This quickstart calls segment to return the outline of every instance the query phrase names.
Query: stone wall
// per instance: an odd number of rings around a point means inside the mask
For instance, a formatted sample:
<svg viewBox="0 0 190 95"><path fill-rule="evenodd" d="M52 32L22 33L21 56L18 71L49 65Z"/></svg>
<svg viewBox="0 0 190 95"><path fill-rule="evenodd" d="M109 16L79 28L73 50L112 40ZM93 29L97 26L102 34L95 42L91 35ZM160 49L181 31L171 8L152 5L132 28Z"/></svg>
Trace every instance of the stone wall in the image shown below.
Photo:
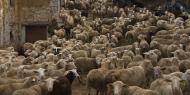
<svg viewBox="0 0 190 95"><path fill-rule="evenodd" d="M0 47L5 47L11 45L16 47L20 46L24 43L25 39L25 32L24 34L25 29L25 25L38 24L46 24L50 23L52 19L55 19L60 22L59 16L60 6L60 1L63 1L61 0L11 0L13 2L10 2L10 0L1 0L0 1Z"/></svg>
<svg viewBox="0 0 190 95"><path fill-rule="evenodd" d="M43 8L22 8L21 11L22 9L21 16L21 22L22 24L26 24L34 22L49 22L47 21L51 20L51 18L50 9L46 7L41 7Z"/></svg>

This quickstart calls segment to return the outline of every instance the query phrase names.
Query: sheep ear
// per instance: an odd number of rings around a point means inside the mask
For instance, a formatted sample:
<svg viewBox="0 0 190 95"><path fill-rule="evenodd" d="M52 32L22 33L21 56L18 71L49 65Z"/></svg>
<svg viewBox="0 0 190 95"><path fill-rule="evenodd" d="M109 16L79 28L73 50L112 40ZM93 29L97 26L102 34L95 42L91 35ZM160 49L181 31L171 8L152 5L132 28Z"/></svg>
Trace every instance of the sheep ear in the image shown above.
<svg viewBox="0 0 190 95"><path fill-rule="evenodd" d="M173 81L167 78L165 78L165 81L170 82L171 82Z"/></svg>
<svg viewBox="0 0 190 95"><path fill-rule="evenodd" d="M48 64L45 64L44 68L47 69L48 68Z"/></svg>
<svg viewBox="0 0 190 95"><path fill-rule="evenodd" d="M33 72L36 74L38 74L38 71L34 70Z"/></svg>
<svg viewBox="0 0 190 95"><path fill-rule="evenodd" d="M166 67L163 67L159 70L166 70Z"/></svg>
<svg viewBox="0 0 190 95"><path fill-rule="evenodd" d="M123 83L123 87L126 88L128 87L128 85Z"/></svg>
<svg viewBox="0 0 190 95"><path fill-rule="evenodd" d="M113 88L113 84L112 83L108 83L110 84L107 84L107 88Z"/></svg>
<svg viewBox="0 0 190 95"><path fill-rule="evenodd" d="M45 68L44 72L48 72L47 68L46 70Z"/></svg>

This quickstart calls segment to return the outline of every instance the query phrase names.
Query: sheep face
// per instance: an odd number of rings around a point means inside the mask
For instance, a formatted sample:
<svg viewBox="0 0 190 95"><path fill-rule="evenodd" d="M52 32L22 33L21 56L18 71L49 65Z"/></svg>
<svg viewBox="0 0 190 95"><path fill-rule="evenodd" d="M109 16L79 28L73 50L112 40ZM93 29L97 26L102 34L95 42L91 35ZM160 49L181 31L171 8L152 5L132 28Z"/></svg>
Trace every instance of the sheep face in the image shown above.
<svg viewBox="0 0 190 95"><path fill-rule="evenodd" d="M110 92L112 91L113 95L122 95L123 86L124 87L126 87L126 83L125 85L124 83L120 81L116 81L116 82L109 84L107 85L109 86L107 86L110 91L107 92L111 94Z"/></svg>
<svg viewBox="0 0 190 95"><path fill-rule="evenodd" d="M33 77L27 77L25 81L25 83L31 85L29 86L34 85L35 85L39 83L39 78L35 76L31 76Z"/></svg>
<svg viewBox="0 0 190 95"><path fill-rule="evenodd" d="M34 73L38 74L38 75L40 79L44 79L45 77L45 72L47 72L47 70L42 68L38 68L40 69L34 71Z"/></svg>
<svg viewBox="0 0 190 95"><path fill-rule="evenodd" d="M55 79L51 78L49 78L45 80L46 84L46 86L49 92L51 92L53 89L53 87Z"/></svg>
<svg viewBox="0 0 190 95"><path fill-rule="evenodd" d="M183 79L188 80L186 81L190 81L190 69L186 70L186 71L183 75Z"/></svg>
<svg viewBox="0 0 190 95"><path fill-rule="evenodd" d="M65 72L65 76L66 75L71 72L76 76L74 77L80 77L80 76L77 71L77 69L71 69L73 70L69 70Z"/></svg>

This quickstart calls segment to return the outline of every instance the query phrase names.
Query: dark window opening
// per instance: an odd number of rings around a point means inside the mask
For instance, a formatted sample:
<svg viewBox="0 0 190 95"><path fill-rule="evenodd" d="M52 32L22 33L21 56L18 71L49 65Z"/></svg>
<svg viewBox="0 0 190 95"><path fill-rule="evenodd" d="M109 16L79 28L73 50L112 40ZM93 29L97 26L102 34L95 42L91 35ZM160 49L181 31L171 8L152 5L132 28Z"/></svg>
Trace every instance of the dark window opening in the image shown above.
<svg viewBox="0 0 190 95"><path fill-rule="evenodd" d="M10 31L10 39L12 43L14 40L12 31Z"/></svg>

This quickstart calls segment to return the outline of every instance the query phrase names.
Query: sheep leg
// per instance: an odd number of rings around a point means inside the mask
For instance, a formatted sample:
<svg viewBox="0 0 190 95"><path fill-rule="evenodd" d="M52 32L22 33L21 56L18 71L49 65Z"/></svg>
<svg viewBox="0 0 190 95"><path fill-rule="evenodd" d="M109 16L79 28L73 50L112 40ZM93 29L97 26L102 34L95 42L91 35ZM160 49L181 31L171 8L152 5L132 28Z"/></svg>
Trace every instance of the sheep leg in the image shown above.
<svg viewBox="0 0 190 95"><path fill-rule="evenodd" d="M101 90L100 95L106 95L104 91L102 91Z"/></svg>
<svg viewBox="0 0 190 95"><path fill-rule="evenodd" d="M99 93L99 90L96 90L96 95L100 94Z"/></svg>
<svg viewBox="0 0 190 95"><path fill-rule="evenodd" d="M87 87L88 92L87 95L90 95L91 89L92 88Z"/></svg>

